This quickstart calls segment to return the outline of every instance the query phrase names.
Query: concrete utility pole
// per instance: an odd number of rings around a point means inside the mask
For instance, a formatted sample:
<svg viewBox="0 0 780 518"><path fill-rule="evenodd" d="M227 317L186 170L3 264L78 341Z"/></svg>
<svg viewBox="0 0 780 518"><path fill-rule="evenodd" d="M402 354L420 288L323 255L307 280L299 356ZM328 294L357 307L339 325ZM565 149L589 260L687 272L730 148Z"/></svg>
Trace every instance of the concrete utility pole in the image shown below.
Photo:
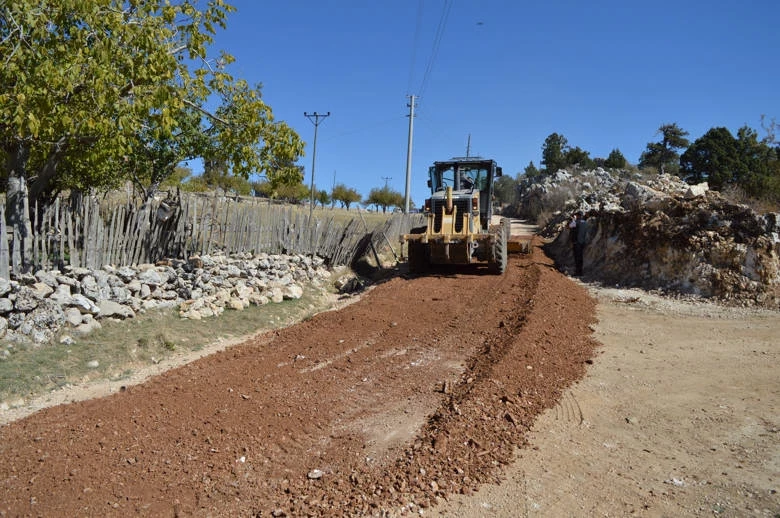
<svg viewBox="0 0 780 518"><path fill-rule="evenodd" d="M318 127L322 119L330 116L330 112L323 114L304 112L304 116L308 118L313 123L315 128L314 137L312 156L311 183L310 190L310 216L309 220L310 232L310 250L314 256L313 243L313 235L314 231L313 220L313 212L315 196L315 164L317 144Z"/></svg>
<svg viewBox="0 0 780 518"><path fill-rule="evenodd" d="M409 95L410 101L408 105L410 109L409 116L408 143L407 150L406 177L404 204L404 213L408 214L410 209L410 189L411 179L412 157L413 129L413 124L415 103L416 95Z"/></svg>

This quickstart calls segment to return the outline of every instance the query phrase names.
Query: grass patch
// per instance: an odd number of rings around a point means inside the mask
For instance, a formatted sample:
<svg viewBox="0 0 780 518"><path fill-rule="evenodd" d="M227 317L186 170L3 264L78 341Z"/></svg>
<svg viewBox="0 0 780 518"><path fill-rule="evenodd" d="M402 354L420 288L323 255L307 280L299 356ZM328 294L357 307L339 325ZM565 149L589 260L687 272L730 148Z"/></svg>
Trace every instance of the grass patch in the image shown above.
<svg viewBox="0 0 780 518"><path fill-rule="evenodd" d="M102 328L85 337L75 337L75 342L69 345L57 344L43 346L15 345L8 349L10 355L0 362L0 402L5 401L10 406L16 406L25 400L71 384L100 380L120 380L128 377L138 369L158 363L162 360L202 349L207 345L236 339L264 331L288 326L327 308L329 304L326 296L315 289L306 289L301 299L250 307L242 311L226 310L222 315L198 321L181 319L176 309L153 311L125 321L103 321Z"/></svg>

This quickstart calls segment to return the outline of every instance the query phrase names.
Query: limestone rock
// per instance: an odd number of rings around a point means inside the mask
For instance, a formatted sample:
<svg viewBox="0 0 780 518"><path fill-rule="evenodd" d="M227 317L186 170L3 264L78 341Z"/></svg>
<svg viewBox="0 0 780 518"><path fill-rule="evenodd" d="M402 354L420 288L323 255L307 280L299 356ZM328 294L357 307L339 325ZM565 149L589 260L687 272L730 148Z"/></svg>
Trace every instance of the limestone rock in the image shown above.
<svg viewBox="0 0 780 518"><path fill-rule="evenodd" d="M76 308L83 314L88 314L95 315L99 314L100 310L98 306L93 302L85 296L81 294L74 294L71 298L67 305L67 306Z"/></svg>
<svg viewBox="0 0 780 518"><path fill-rule="evenodd" d="M131 318L135 317L133 310L126 306L110 300L100 300L97 304L100 311L99 313L101 317L108 318L110 317L122 319Z"/></svg>
<svg viewBox="0 0 780 518"><path fill-rule="evenodd" d="M27 312L34 310L38 305L40 301L40 298L34 290L26 286L22 286L16 294L15 306L16 311Z"/></svg>

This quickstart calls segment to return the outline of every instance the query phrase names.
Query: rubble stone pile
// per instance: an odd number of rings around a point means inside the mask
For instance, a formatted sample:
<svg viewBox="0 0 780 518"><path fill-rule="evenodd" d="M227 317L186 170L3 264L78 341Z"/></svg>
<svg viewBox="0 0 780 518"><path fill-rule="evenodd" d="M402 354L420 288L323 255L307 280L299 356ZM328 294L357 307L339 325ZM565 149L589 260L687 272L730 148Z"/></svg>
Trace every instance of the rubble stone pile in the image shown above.
<svg viewBox="0 0 780 518"><path fill-rule="evenodd" d="M585 250L585 277L598 282L713 298L741 305L755 305L780 309L780 213L758 214L746 206L729 202L719 193L708 189L706 183L691 186L674 176L662 175L646 178L622 172L613 174L599 169L578 174L561 171L524 191L534 198L521 203L540 203L544 196L559 196L562 189L573 192L543 230L543 234L555 239L545 248L563 270L570 270L573 263L569 232L566 223L572 213L580 209L588 216L589 242Z"/></svg>
<svg viewBox="0 0 780 518"><path fill-rule="evenodd" d="M107 318L121 319L132 318L146 310L178 307L181 318L198 319L218 315L226 309L243 309L252 304L259 305L302 297L304 286L328 279L330 274L322 259L298 255L245 254L229 257L222 255L193 257L188 260L170 260L157 265L147 264L118 267L106 266L98 270L66 267L64 271L39 271L10 281L0 278L0 337L10 343L31 341L36 344L52 342L64 329L75 334L86 334L101 326L100 321Z"/></svg>

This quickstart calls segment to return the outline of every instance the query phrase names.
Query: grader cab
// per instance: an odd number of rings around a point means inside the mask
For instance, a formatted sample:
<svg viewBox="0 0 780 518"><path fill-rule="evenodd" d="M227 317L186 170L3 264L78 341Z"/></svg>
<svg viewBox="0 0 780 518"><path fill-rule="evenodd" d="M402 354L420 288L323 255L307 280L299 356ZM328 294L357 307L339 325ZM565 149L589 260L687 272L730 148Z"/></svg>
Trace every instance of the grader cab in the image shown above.
<svg viewBox="0 0 780 518"><path fill-rule="evenodd" d="M486 263L492 272L502 275L506 269L510 228L509 219L501 218L499 223L491 223L493 208L493 186L495 178L502 175L502 171L493 160L476 157L464 157L435 163L429 169L428 185L432 196L425 201L424 210L427 225L416 228L401 236L401 243L407 243L407 254L410 271L418 273L428 270L432 265Z"/></svg>

